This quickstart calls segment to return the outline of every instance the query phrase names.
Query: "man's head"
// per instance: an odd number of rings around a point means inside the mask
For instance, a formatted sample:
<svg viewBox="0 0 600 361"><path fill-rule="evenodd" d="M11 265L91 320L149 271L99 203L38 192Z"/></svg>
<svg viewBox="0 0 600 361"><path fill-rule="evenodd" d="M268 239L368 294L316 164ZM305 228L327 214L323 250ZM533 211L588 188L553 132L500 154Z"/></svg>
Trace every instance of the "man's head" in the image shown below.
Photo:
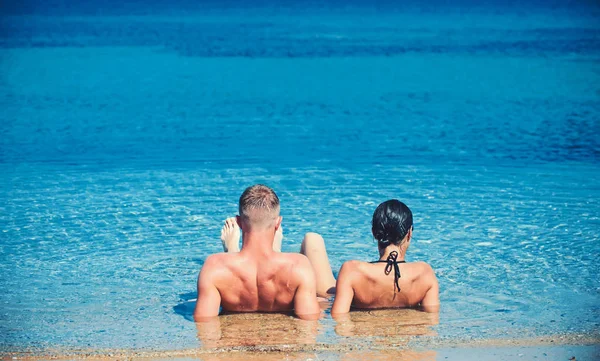
<svg viewBox="0 0 600 361"><path fill-rule="evenodd" d="M239 200L239 216L238 221L243 231L253 230L258 231L273 228L277 229L281 223L279 199L273 190L265 185L258 184L246 188Z"/></svg>
<svg viewBox="0 0 600 361"><path fill-rule="evenodd" d="M408 244L412 235L412 230L413 220L411 210L403 203L395 199L393 199L382 203L378 206L373 215L372 224L372 234L377 241L380 249L385 249L389 244L400 245L406 239Z"/></svg>

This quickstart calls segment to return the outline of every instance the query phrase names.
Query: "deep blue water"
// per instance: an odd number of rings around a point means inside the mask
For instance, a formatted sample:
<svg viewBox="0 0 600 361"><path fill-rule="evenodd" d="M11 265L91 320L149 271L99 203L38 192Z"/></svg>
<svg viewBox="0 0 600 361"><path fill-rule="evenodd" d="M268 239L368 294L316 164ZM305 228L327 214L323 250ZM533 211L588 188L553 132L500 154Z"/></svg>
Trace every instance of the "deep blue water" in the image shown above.
<svg viewBox="0 0 600 361"><path fill-rule="evenodd" d="M297 251L303 233L314 230L324 235L336 271L345 260L377 257L368 222L376 205L385 200L398 197L410 206L415 216L415 240L407 258L431 262L440 280L443 307L436 332L444 338L498 338L597 332L600 327L599 235L600 76L600 11L595 3L502 6L497 3L428 6L346 5L276 7L265 2L242 8L239 4L140 8L130 1L122 8L106 5L67 6L61 2L52 7L32 3L4 7L0 23L0 343L3 350L26 347L187 348L198 344L186 301L194 297L196 275L207 255L220 250L218 235L222 219L235 213L237 198L246 186L259 182L272 186L281 198L285 232L284 251ZM331 318L324 319L320 342L337 342Z"/></svg>

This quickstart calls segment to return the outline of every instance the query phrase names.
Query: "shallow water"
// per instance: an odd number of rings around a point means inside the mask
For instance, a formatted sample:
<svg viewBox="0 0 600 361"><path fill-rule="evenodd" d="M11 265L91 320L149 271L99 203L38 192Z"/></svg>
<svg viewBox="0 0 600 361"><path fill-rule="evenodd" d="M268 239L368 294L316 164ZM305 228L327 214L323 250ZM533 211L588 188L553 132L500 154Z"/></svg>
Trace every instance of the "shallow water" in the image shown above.
<svg viewBox="0 0 600 361"><path fill-rule="evenodd" d="M335 271L348 259L375 259L377 250L369 232L369 218L379 202L398 197L412 208L415 220L415 237L407 258L431 263L440 279L442 306L438 324L425 324L426 338L491 338L598 332L600 315L598 186L600 143L600 57L598 9L591 5L585 11L532 8L527 22L514 8L499 12L489 7L451 12L373 13L358 23L356 9L334 16L321 10L299 15L272 8L269 16L247 17L238 14L113 17L57 17L21 16L1 17L0 80L0 344L4 350L36 347L182 349L204 344L191 318L197 273L207 255L221 250L218 237L222 219L235 213L237 199L245 187L260 181L274 187L281 199L285 233L283 251L297 251L304 232L323 233ZM277 320L306 340L327 343L343 343L345 330L328 315L309 331L296 320L277 315ZM361 330L358 342L377 342L377 335L369 336L369 320L352 326ZM226 315L221 322L222 336L245 323ZM280 330L261 320L270 335Z"/></svg>

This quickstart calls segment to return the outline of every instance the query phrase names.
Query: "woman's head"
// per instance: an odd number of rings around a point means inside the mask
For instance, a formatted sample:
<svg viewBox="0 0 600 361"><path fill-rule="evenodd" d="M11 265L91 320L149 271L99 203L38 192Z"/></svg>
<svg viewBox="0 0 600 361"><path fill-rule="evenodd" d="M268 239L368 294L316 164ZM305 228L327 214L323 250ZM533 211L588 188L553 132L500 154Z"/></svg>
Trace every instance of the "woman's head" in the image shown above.
<svg viewBox="0 0 600 361"><path fill-rule="evenodd" d="M413 223L412 212L405 204L395 199L382 202L376 209L373 215L372 224L372 234L377 241L380 248L384 248L391 244L400 245L409 233L412 228Z"/></svg>

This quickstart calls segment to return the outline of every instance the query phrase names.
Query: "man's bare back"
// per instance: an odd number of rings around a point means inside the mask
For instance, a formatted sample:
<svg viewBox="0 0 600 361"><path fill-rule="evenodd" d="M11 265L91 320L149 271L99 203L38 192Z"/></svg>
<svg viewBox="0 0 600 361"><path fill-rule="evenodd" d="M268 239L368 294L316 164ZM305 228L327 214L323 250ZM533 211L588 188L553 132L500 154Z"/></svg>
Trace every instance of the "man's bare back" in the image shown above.
<svg viewBox="0 0 600 361"><path fill-rule="evenodd" d="M281 233L278 198L276 202L276 209L263 210L259 208L244 209L243 197L248 190L240 198L240 213L245 214L245 218L241 217L227 219L222 231L222 238L225 249L231 249L238 241L240 232L238 226L240 222L244 233L243 246L241 252L221 253L212 255L207 258L198 278L198 296L194 317L198 321L218 315L220 306L224 311L243 312L251 312L255 311L270 312L293 311L299 317L305 319L317 319L321 311L316 296L316 285L315 274L307 257L301 254L283 253L273 251L273 244L281 241ZM274 194L271 189L258 187L258 197L263 193ZM263 212L269 216L265 222ZM258 199L257 204L264 204ZM275 218L271 221L273 214Z"/></svg>
<svg viewBox="0 0 600 361"><path fill-rule="evenodd" d="M226 253L213 255L207 259L202 272L209 273L212 283L221 296L221 307L227 311L243 312L262 311L266 312L283 311L290 311L294 309L294 298L298 289L302 283L306 268L311 269L307 259L302 259L300 254L290 254L280 253L264 257L256 257L243 251L239 253ZM316 290L314 290L312 297L315 298Z"/></svg>

